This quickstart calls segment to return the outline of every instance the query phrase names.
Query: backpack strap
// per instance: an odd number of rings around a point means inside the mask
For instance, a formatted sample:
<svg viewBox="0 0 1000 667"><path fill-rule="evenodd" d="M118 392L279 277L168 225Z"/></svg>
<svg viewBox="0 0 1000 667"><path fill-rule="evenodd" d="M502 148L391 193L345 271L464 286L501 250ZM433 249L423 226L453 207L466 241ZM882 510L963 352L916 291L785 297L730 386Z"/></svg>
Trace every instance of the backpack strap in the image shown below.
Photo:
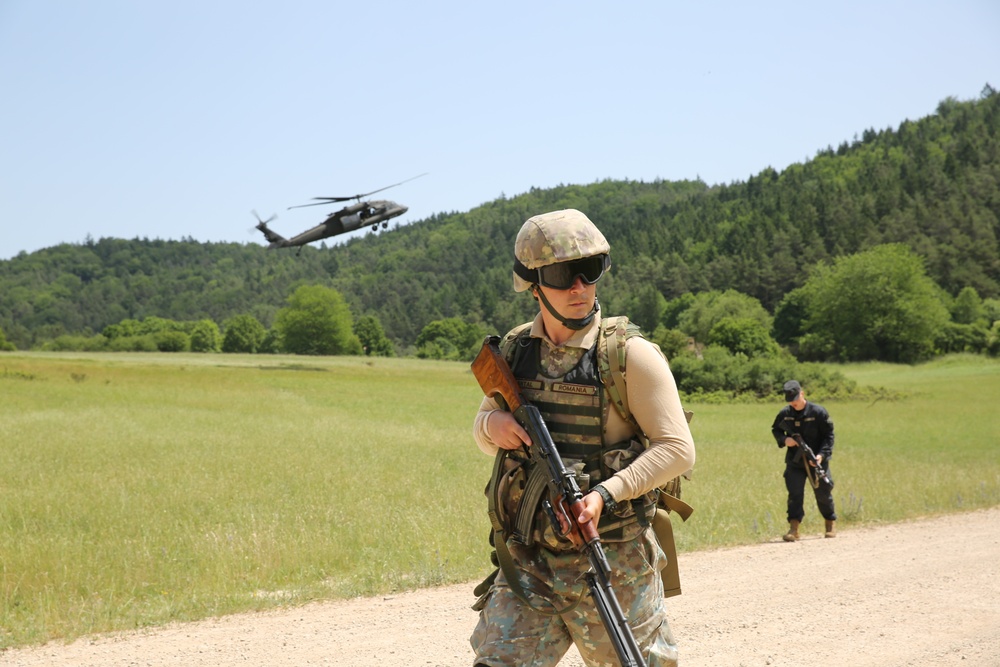
<svg viewBox="0 0 1000 667"><path fill-rule="evenodd" d="M499 349L502 357L510 364L513 356L512 348L514 343L524 332L529 331L534 321L521 324L510 331L503 337L499 345Z"/></svg>
<svg viewBox="0 0 1000 667"><path fill-rule="evenodd" d="M644 338L654 346L661 356L666 358L659 346L645 338L639 326L630 322L626 316L603 318L598 337L598 367L601 378L616 409L623 418L641 438L645 438L645 434L631 413L629 407L625 382L626 366L626 343L628 339L637 336ZM684 409L685 419L690 423L693 417L693 412Z"/></svg>
<svg viewBox="0 0 1000 667"><path fill-rule="evenodd" d="M634 430L639 437L644 437L644 433L630 412L625 382L626 366L626 351L625 347L627 339L637 335L642 335L638 326L631 324L626 316L602 318L598 336L597 351L598 370L612 403L620 415Z"/></svg>

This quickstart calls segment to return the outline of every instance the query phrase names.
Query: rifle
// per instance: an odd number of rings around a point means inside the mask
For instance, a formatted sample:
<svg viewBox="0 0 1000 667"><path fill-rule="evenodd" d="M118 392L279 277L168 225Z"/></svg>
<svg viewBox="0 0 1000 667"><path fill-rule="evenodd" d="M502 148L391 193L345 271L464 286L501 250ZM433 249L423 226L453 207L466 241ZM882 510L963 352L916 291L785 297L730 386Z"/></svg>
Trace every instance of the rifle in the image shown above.
<svg viewBox="0 0 1000 667"><path fill-rule="evenodd" d="M528 453L536 464L544 464L549 470L551 497L557 501L555 507L546 499L545 510L556 532L569 539L579 549L586 551L591 567L584 575L602 622L614 647L622 667L647 667L644 659L610 582L611 569L602 545L595 522L579 523L579 515L585 509L582 492L573 473L566 468L539 410L523 399L518 383L499 350L500 337L488 336L471 366L472 371L486 396L493 397L499 394L506 401L508 409L530 435L532 444ZM570 527L565 531L562 526L563 522Z"/></svg>
<svg viewBox="0 0 1000 667"><path fill-rule="evenodd" d="M797 443L803 455L803 462L805 466L808 478L813 488L818 488L821 481L832 489L834 484L828 473L817 460L816 455L808 444L807 445L800 434L790 434L789 437L792 437Z"/></svg>

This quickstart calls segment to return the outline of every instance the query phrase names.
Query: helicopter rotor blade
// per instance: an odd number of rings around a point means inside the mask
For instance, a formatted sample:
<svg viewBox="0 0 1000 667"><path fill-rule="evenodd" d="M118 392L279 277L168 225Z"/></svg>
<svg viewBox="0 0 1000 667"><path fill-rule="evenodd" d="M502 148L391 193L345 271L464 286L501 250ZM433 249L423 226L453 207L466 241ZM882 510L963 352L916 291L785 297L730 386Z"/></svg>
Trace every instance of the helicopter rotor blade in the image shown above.
<svg viewBox="0 0 1000 667"><path fill-rule="evenodd" d="M317 202L289 207L289 209L328 204L339 202L354 200L360 201L363 198L376 193L405 183L428 174L430 172L426 172L392 185L386 186L382 188L366 193L359 194L351 196L333 197L314 197L313 200L322 200Z"/></svg>
<svg viewBox="0 0 1000 667"><path fill-rule="evenodd" d="M330 204L354 199L354 197L315 197L312 199L323 200L315 202L301 205L297 205L288 207L289 210L296 208Z"/></svg>
<svg viewBox="0 0 1000 667"><path fill-rule="evenodd" d="M357 195L354 198L360 199L359 198L368 196L382 191L405 183L411 181L428 174L430 172L426 172L419 175L410 178L392 185L387 186L368 193Z"/></svg>

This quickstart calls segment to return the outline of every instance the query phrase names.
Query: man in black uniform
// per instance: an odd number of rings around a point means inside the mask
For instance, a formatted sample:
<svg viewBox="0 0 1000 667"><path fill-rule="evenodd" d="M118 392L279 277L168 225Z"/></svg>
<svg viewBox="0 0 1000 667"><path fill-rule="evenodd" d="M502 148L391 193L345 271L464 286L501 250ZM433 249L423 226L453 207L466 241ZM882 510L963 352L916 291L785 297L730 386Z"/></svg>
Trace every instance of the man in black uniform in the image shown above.
<svg viewBox="0 0 1000 667"><path fill-rule="evenodd" d="M806 465L813 465L805 461L797 436L810 447L829 482L821 480L824 475L812 475L819 482L814 491L819 511L825 519L825 538L835 537L836 514L832 493L833 481L829 474L829 462L834 444L834 425L826 409L815 403L807 402L799 381L789 380L783 388L787 404L778 414L772 426L772 433L779 448L786 446L784 479L788 493L787 512L789 531L782 537L786 541L796 541L799 537L798 528L804 516L804 489L807 476Z"/></svg>

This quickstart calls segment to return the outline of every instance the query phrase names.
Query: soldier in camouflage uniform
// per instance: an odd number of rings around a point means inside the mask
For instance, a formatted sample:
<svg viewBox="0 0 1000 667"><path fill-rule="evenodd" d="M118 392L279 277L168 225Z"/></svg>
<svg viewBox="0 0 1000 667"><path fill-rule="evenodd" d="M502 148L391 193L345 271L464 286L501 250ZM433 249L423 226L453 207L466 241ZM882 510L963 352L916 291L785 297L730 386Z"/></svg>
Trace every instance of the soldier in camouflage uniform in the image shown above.
<svg viewBox="0 0 1000 667"><path fill-rule="evenodd" d="M612 408L595 359L601 321L595 284L610 266L608 241L582 212L571 209L534 216L524 223L515 241L514 290L531 292L540 305L535 320L507 334L505 354L527 400L539 407L567 467L575 471L586 509L579 519L596 522L612 569L611 584L650 667L677 665L677 649L668 623L659 571L666 561L648 520L655 508L657 488L693 468L695 448L669 365L655 346L638 335L627 340L627 398L636 427ZM503 568L476 604L481 616L471 639L477 666L555 665L574 642L587 665L618 665L618 661L583 579L590 561L554 531L540 504L543 497L530 496L532 467L522 448L531 444L529 435L495 399L485 397L475 418L474 437L482 452L498 457L491 485L504 543L518 582L512 587Z"/></svg>

